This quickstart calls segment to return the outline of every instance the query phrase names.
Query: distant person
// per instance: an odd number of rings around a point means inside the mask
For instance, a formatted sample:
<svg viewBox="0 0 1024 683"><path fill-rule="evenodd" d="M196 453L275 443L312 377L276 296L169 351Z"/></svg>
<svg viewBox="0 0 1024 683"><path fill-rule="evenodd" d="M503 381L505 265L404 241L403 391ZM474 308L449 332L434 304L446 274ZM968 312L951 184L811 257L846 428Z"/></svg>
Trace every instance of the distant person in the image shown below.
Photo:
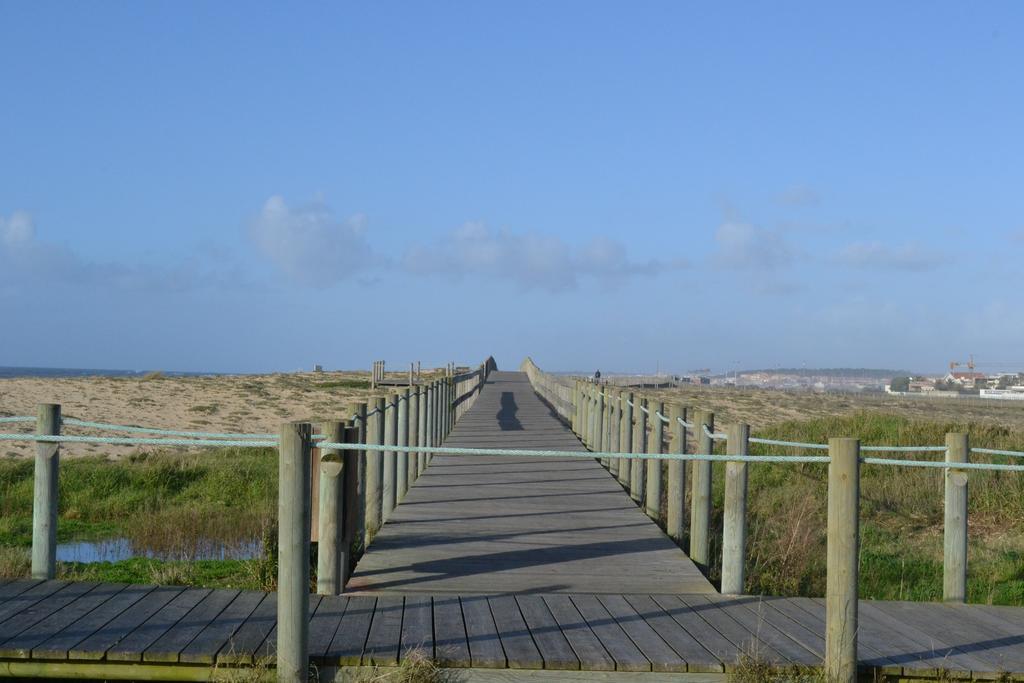
<svg viewBox="0 0 1024 683"><path fill-rule="evenodd" d="M600 370L596 370L594 374L594 379L596 380L600 380L601 376Z"/></svg>

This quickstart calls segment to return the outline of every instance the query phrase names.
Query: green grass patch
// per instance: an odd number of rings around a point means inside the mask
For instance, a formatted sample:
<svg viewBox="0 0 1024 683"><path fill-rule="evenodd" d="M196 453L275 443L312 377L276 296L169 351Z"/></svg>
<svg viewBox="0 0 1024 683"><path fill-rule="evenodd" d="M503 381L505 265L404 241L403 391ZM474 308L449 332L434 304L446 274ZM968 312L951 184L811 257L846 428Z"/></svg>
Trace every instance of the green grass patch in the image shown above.
<svg viewBox="0 0 1024 683"><path fill-rule="evenodd" d="M350 379L352 380L341 380L313 383L313 387L317 389L370 389L370 384L369 380Z"/></svg>

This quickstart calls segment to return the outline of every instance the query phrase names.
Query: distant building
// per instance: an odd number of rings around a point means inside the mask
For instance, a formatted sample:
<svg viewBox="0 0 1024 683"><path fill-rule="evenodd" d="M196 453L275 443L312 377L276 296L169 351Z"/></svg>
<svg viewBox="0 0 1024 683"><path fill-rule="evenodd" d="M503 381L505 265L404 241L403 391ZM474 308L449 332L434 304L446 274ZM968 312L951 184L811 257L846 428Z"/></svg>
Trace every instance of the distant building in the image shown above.
<svg viewBox="0 0 1024 683"><path fill-rule="evenodd" d="M966 372L952 371L947 374L944 379L948 383L956 384L966 388L972 388L980 382L987 380L987 376L983 373L971 371Z"/></svg>

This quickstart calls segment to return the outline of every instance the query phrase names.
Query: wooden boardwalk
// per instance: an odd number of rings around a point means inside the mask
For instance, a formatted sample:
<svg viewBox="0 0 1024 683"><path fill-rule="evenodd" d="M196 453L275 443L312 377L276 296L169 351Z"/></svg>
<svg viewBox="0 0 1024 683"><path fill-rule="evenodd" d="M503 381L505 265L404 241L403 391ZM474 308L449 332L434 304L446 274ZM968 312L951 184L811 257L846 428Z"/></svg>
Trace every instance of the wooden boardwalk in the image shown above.
<svg viewBox="0 0 1024 683"><path fill-rule="evenodd" d="M595 460L574 458L514 458L499 456L435 456L368 548L347 587L358 592L490 594L511 593L621 593L624 586L641 593L709 593L715 590L685 554L640 510L608 472ZM444 444L449 446L485 448L524 448L585 452L577 438L535 394L524 372L493 372L470 410L459 421Z"/></svg>
<svg viewBox="0 0 1024 683"><path fill-rule="evenodd" d="M550 593L482 596L435 595L311 596L311 658L327 681L343 666L394 666L415 650L432 657L443 667L465 669L463 680L487 679L487 669L533 669L532 680L567 680L570 671L589 672L579 680L629 680L631 671L649 681L657 671L687 674L670 680L709 679L734 670L742 652L777 666L820 666L823 654L824 603L819 599L731 597L714 594L648 595ZM0 676L87 676L97 678L161 678L199 680L228 673L227 667L248 666L275 655L276 595L257 592L29 580L0 583ZM862 601L859 655L864 673L928 677L947 671L958 677L997 679L1005 672L1024 672L1024 610L998 607Z"/></svg>
<svg viewBox="0 0 1024 683"><path fill-rule="evenodd" d="M345 680L352 667L393 667L417 651L460 673L454 680L707 681L725 678L746 658L780 667L821 665L824 652L824 604L821 599L719 596L685 555L642 513L598 462L587 458L436 457L410 490L363 557L344 596L310 596L310 656L322 680ZM0 676L202 680L238 676L250 681L262 674L272 679L276 639L276 595L272 593L81 582L0 580ZM1024 609L991 606L861 601L857 654L864 677L986 679L1024 679ZM584 450L573 435L534 394L523 374L492 372L481 395L450 434L447 445Z"/></svg>

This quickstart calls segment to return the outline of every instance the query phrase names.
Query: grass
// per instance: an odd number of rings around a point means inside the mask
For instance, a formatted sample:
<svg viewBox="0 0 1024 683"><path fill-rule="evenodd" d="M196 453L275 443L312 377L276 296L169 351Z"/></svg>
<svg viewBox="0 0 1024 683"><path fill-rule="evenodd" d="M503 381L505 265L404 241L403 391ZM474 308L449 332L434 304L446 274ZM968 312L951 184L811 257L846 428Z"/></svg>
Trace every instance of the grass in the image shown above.
<svg viewBox="0 0 1024 683"><path fill-rule="evenodd" d="M57 528L59 542L124 538L132 544L182 561L135 559L111 563L61 564L62 578L266 588L274 574L264 566L272 559L187 561L210 551L210 544L229 548L253 545L273 538L276 527L277 483L277 459L272 449L222 449L193 454L171 453L140 453L114 463L103 458L77 458L60 463L60 515ZM25 575L19 558L31 544L33 461L19 459L0 460L0 575L7 577Z"/></svg>
<svg viewBox="0 0 1024 683"><path fill-rule="evenodd" d="M888 466L863 465L861 477L861 528L860 591L863 598L933 601L941 600L944 471ZM824 596L825 574L827 469L820 464L780 465L752 465L749 470L747 572L747 591L762 594ZM971 472L969 483L969 549L968 602L1024 606L1024 479L1016 473ZM924 420L890 414L862 411L843 416L783 422L758 431L760 437L822 443L830 436L846 435L859 436L864 444L918 445L943 445L946 432L968 431L973 446L1024 451L1024 431L985 423ZM721 513L724 494L723 468L715 467L715 487L712 577L720 576ZM752 454L798 452L791 449L751 445ZM891 456L938 460L939 453Z"/></svg>

